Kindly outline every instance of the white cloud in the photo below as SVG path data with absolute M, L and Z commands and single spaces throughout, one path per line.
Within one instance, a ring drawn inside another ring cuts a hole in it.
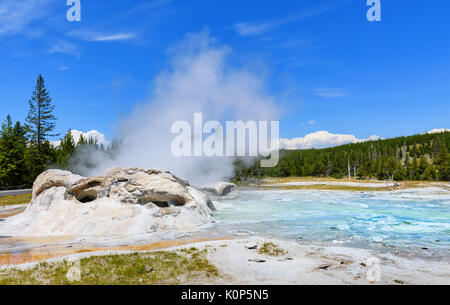
M 110 144 L 111 142 L 107 140 L 104 134 L 96 130 L 92 130 L 87 132 L 84 132 L 76 130 L 71 130 L 71 134 L 75 143 L 78 143 L 81 137 L 81 134 L 87 140 L 92 139 L 97 140 L 97 144 L 101 145 L 102 144 L 106 146 Z M 52 145 L 56 147 L 60 145 L 60 141 L 51 141 Z
M 373 135 L 368 138 L 369 139 L 364 140 L 360 140 L 360 142 L 371 141 L 376 141 L 382 139 L 384 139 L 377 135 Z
M 427 132 L 428 134 L 432 134 L 446 132 L 450 132 L 450 129 L 440 128 L 442 129 L 434 129 Z
M 53 43 L 47 51 L 47 53 L 52 54 L 59 53 L 72 55 L 77 57 L 81 57 L 81 53 L 78 49 L 78 48 L 75 44 L 65 41 L 58 41 L 54 43 Z
M 237 31 L 240 36 L 246 36 L 262 34 L 273 28 L 281 25 L 290 23 L 298 21 L 321 14 L 334 9 L 342 4 L 331 3 L 323 6 L 311 9 L 305 10 L 299 14 L 266 22 L 259 23 L 241 22 L 234 25 L 233 28 Z
M 316 121 L 315 120 L 311 120 L 306 123 L 302 122 L 299 123 L 300 126 L 304 126 L 306 124 L 312 125 L 316 124 Z
M 122 41 L 129 40 L 133 39 L 137 37 L 137 33 L 128 33 L 124 32 L 114 33 L 107 33 L 109 34 L 90 31 L 73 31 L 68 33 L 69 36 L 75 37 L 82 40 L 93 42 L 101 42 Z
M 342 89 L 338 88 L 331 88 L 319 87 L 321 88 L 316 88 L 312 90 L 313 93 L 318 96 L 325 98 L 343 98 L 347 96 L 346 92 Z
M 258 24 L 244 23 L 238 23 L 234 25 L 235 30 L 237 31 L 240 36 L 244 36 L 260 34 L 265 32 L 270 28 L 283 23 L 284 22 L 274 21 L 276 22 L 271 22 Z
M 333 134 L 327 131 L 319 131 L 314 133 L 309 134 L 303 137 L 290 139 L 280 139 L 280 144 L 281 148 L 294 150 L 295 149 L 308 149 L 317 148 L 315 149 L 337 146 L 352 143 L 356 143 L 368 141 L 373 141 L 381 139 L 380 137 L 375 135 L 371 136 L 367 139 L 357 139 L 354 135 L 346 134 Z
M 29 30 L 29 25 L 34 21 L 42 18 L 48 14 L 48 6 L 53 0 L 38 0 L 40 1 L 32 0 L 2 0 L 0 3 L 0 35 L 14 35 Z

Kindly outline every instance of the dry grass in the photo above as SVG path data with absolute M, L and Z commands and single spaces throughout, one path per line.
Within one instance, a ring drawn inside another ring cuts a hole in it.
M 30 202 L 31 200 L 32 195 L 31 193 L 29 194 L 18 195 L 12 196 L 0 197 L 0 206 L 14 205 L 21 204 L 26 204 Z
M 316 185 L 293 185 L 267 186 L 263 186 L 263 188 L 270 189 L 293 190 L 329 190 L 334 191 L 332 190 L 339 191 L 386 191 L 399 189 L 392 187 L 372 187 L 356 186 L 336 185 L 332 185 L 318 184 Z
M 260 254 L 272 256 L 281 256 L 286 254 L 286 251 L 278 247 L 278 246 L 271 242 L 264 242 L 263 244 L 259 246 L 258 251 L 259 255 Z
M 189 284 L 203 282 L 203 279 L 219 278 L 219 271 L 206 258 L 207 250 L 199 250 L 195 248 L 176 251 L 163 251 L 144 253 L 137 252 L 130 254 L 101 256 L 84 258 L 75 263 L 66 261 L 55 263 L 41 263 L 32 269 L 24 270 L 12 269 L 0 272 L 0 285 L 38 285 L 42 284 L 51 285 L 131 285 L 135 284 L 148 285 L 160 285 Z M 70 281 L 67 276 L 68 270 L 81 270 L 80 277 L 74 281 Z M 77 266 L 81 268 L 72 269 Z
M 449 189 L 448 182 L 414 181 L 406 181 L 396 182 L 401 186 L 397 187 L 393 187 L 387 186 L 383 181 L 377 180 L 365 180 L 325 178 L 315 177 L 288 177 L 284 178 L 268 178 L 264 179 L 264 182 L 261 187 L 268 189 L 297 190 L 329 190 L 352 191 L 390 191 L 394 190 L 416 188 L 428 186 L 437 186 Z M 293 182 L 317 182 L 317 184 L 305 185 L 282 185 L 285 183 L 290 183 Z M 360 183 L 362 185 L 324 184 L 324 182 L 332 182 L 341 183 L 345 182 Z M 364 183 L 378 183 L 380 187 L 373 187 L 365 186 Z

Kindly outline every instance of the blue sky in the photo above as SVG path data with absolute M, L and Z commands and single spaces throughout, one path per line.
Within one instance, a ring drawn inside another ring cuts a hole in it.
M 446 0 L 420 1 L 382 0 L 382 22 L 367 22 L 365 0 L 242 1 L 226 0 L 169 1 L 81 0 L 82 22 L 67 22 L 65 0 L 2 0 L 0 8 L 0 120 L 4 120 L 7 114 L 11 114 L 14 120 L 24 120 L 37 74 L 42 73 L 56 106 L 57 128 L 62 134 L 70 128 L 83 131 L 98 130 L 110 138 L 115 135 L 118 120 L 129 115 L 137 104 L 147 101 L 153 93 L 152 81 L 169 65 L 171 47 L 183 40 L 187 33 L 198 33 L 204 31 L 231 49 L 230 60 L 233 66 L 244 67 L 264 78 L 265 89 L 284 110 L 280 122 L 281 136 L 285 138 L 301 137 L 317 131 L 327 131 L 334 134 L 350 134 L 361 140 L 376 134 L 384 138 L 425 132 L 435 128 L 449 128 L 450 100 L 450 17 L 450 2 Z

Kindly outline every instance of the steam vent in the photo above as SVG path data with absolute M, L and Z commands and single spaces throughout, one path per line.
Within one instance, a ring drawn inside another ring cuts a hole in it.
M 136 235 L 155 232 L 190 230 L 210 224 L 212 212 L 215 208 L 206 194 L 190 186 L 188 182 L 165 170 L 133 168 L 111 168 L 104 175 L 88 178 L 75 175 L 68 171 L 56 170 L 49 170 L 41 174 L 36 180 L 33 185 L 32 201 L 23 213 L 9 218 L 0 224 L 0 235 L 11 236 L 95 236 Z

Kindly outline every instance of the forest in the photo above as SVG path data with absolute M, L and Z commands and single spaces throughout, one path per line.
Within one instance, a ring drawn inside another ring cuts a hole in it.
M 87 139 L 82 136 L 76 144 L 69 129 L 57 146 L 51 143 L 49 138 L 60 136 L 54 132 L 57 119 L 53 114 L 55 106 L 45 85 L 44 78 L 40 74 L 37 79 L 35 88 L 28 103 L 29 111 L 24 123 L 14 122 L 11 116 L 7 115 L 6 119 L 2 124 L 0 132 L 0 190 L 31 187 L 37 176 L 48 168 L 68 169 L 81 174 L 80 169 L 87 169 L 95 166 L 88 156 L 92 156 L 92 152 L 96 152 L 98 157 L 105 158 L 113 158 L 119 146 L 119 142 L 114 140 L 110 146 L 106 147 L 97 144 L 95 139 Z
M 235 161 L 235 181 L 241 181 L 251 177 L 255 178 L 296 176 L 301 177 L 330 177 L 337 178 L 350 177 L 360 179 L 394 180 L 401 181 L 405 180 L 450 181 L 450 132 L 424 134 L 351 144 L 323 149 L 295 150 L 281 150 L 280 155 L 280 161 L 277 167 L 271 168 L 260 168 L 260 160 L 256 160 L 250 165 L 242 161 Z

